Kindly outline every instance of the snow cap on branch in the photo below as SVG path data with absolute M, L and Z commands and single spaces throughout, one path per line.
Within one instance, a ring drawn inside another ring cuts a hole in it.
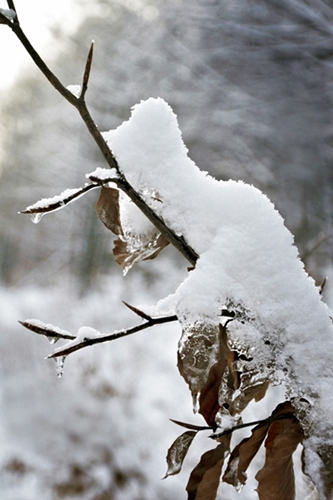
M 330 423 L 333 405 L 327 396 L 327 383 L 333 384 L 333 377 L 327 368 L 333 366 L 333 329 L 328 308 L 322 301 L 317 287 L 305 271 L 290 233 L 284 225 L 284 221 L 267 197 L 253 186 L 233 181 L 217 181 L 199 169 L 187 155 L 187 149 L 183 143 L 176 116 L 168 104 L 159 98 L 142 102 L 133 108 L 131 118 L 115 130 L 103 134 L 114 152 L 121 169 L 131 184 L 176 233 L 183 236 L 200 256 L 196 267 L 173 295 L 161 301 L 154 313 L 176 312 L 183 327 L 180 351 L 204 325 L 218 324 L 221 308 L 227 308 L 235 313 L 236 319 L 229 327 L 230 339 L 237 348 L 253 354 L 253 371 L 258 365 L 265 375 L 276 381 L 276 373 L 284 372 L 289 397 L 306 398 L 314 407 L 308 417 L 309 425 L 316 420 L 316 427 L 324 440 L 332 438 L 333 428 Z M 149 230 L 149 224 L 144 225 L 135 207 L 131 207 L 121 224 L 130 231 L 138 225 L 138 240 Z M 207 359 L 207 367 L 215 361 Z M 217 353 L 212 350 L 209 355 L 214 357 Z M 306 466 L 311 469 L 310 460 Z

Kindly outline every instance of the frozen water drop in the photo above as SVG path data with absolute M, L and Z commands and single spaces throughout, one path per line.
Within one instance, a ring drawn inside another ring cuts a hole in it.
M 235 487 L 235 488 L 237 492 L 237 493 L 241 493 L 242 490 L 244 485 L 239 481 L 238 481 Z
M 199 403 L 200 396 L 200 392 L 193 394 L 192 398 L 193 402 L 193 412 L 194 414 L 198 413 L 198 412 L 200 408 L 200 401 Z
M 50 343 L 50 344 L 54 345 L 59 339 L 59 337 L 54 336 L 54 337 L 46 335 L 45 335 L 47 339 Z
M 42 213 L 33 213 L 32 215 L 31 213 L 31 218 L 32 222 L 36 224 L 39 223 L 44 214 Z
M 56 369 L 57 377 L 60 378 L 63 376 L 64 370 L 64 364 L 66 357 L 67 356 L 60 356 L 55 358 L 54 357 L 56 364 Z

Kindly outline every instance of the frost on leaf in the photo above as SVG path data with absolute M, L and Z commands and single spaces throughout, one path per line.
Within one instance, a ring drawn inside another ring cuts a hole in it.
M 189 386 L 192 396 L 194 404 L 194 411 L 198 410 L 197 404 L 202 390 L 207 383 L 210 371 L 213 365 L 217 363 L 219 327 L 213 324 L 207 324 L 199 321 L 191 325 L 183 328 L 182 336 L 179 343 L 178 354 L 178 367 L 179 371 Z M 213 411 L 209 410 L 210 414 Z
M 183 462 L 190 446 L 193 440 L 197 433 L 197 431 L 191 430 L 185 432 L 178 437 L 173 443 L 169 449 L 166 457 L 168 468 L 166 473 L 165 478 L 171 475 L 175 475 L 179 473 L 182 467 Z
M 188 500 L 215 500 L 220 481 L 221 472 L 224 463 L 225 457 L 229 451 L 231 435 L 222 437 L 219 445 L 214 449 L 210 450 L 202 455 L 201 460 L 191 473 L 186 489 L 188 493 Z

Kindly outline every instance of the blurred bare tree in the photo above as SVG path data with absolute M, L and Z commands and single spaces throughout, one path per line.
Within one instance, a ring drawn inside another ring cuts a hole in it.
M 286 220 L 286 224 L 296 236 L 296 241 L 311 273 L 319 278 L 332 261 L 333 207 L 332 130 L 332 100 L 333 10 L 331 2 L 322 0 L 257 0 L 245 3 L 239 0 L 195 0 L 190 7 L 185 0 L 142 3 L 140 8 L 126 7 L 120 2 L 95 1 L 96 11 L 87 10 L 85 19 L 71 40 L 59 40 L 62 31 L 54 31 L 62 50 L 53 66 L 63 82 L 78 83 L 85 56 L 83 49 L 94 38 L 96 46 L 88 103 L 101 130 L 114 128 L 127 118 L 130 106 L 150 96 L 160 96 L 166 99 L 177 112 L 185 141 L 195 162 L 218 178 L 234 178 L 253 183 L 269 195 Z M 9 284 L 29 280 L 31 271 L 38 280 L 47 283 L 64 274 L 78 276 L 83 289 L 111 265 L 109 237 L 95 220 L 89 199 L 65 214 L 55 214 L 53 225 L 39 224 L 32 232 L 25 217 L 16 215 L 18 211 L 39 197 L 54 194 L 66 186 L 81 186 L 84 172 L 101 164 L 101 159 L 95 152 L 75 114 L 43 81 L 43 77 L 34 69 L 30 76 L 23 75 L 1 107 L 6 125 L 2 142 L 5 149 L 0 204 L 4 219 L 0 231 L 0 277 Z

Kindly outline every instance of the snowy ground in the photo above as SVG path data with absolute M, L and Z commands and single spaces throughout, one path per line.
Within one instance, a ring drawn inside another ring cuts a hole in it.
M 173 290 L 185 271 L 162 257 L 153 262 L 142 266 L 157 273 L 148 284 L 143 282 L 142 272 L 135 272 L 124 278 L 117 269 L 108 280 L 108 284 L 84 297 L 78 297 L 69 284 L 50 289 L 20 288 L 0 289 L 1 314 L 0 319 L 1 378 L 0 395 L 0 490 L 2 500 L 54 500 L 60 498 L 77 498 L 93 500 L 118 499 L 122 500 L 186 498 L 185 487 L 190 469 L 197 463 L 200 453 L 208 448 L 206 436 L 200 436 L 193 445 L 180 475 L 161 481 L 166 471 L 165 455 L 170 444 L 182 430 L 167 420 L 171 418 L 201 424 L 201 416 L 193 417 L 190 393 L 176 369 L 176 350 L 180 332 L 177 324 L 165 325 L 130 337 L 75 353 L 67 359 L 63 378 L 57 380 L 54 360 L 43 360 L 53 349 L 45 339 L 24 330 L 16 321 L 34 317 L 52 323 L 75 333 L 80 326 L 90 325 L 105 333 L 137 323 L 136 317 L 122 305 L 121 299 L 131 303 L 151 303 Z M 253 491 L 255 483 L 250 481 L 240 495 L 228 489 L 228 498 L 255 499 Z M 277 400 L 282 399 L 281 388 L 274 388 L 270 403 L 274 409 Z M 298 497 L 305 499 L 301 489 Z M 251 408 L 247 416 L 251 419 Z

